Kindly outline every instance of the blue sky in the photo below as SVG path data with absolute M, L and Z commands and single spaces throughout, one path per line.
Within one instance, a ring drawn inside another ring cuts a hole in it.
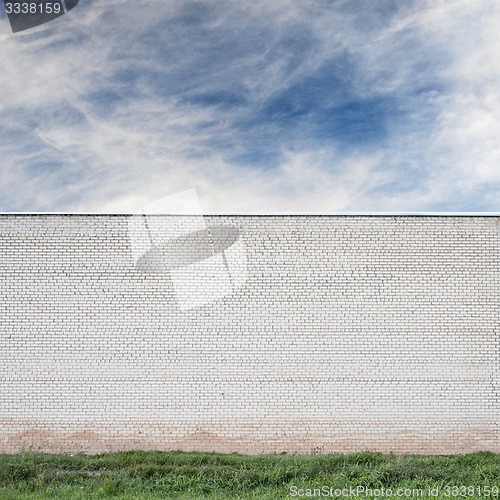
M 134 212 L 154 201 L 184 189 L 196 188 L 203 209 L 210 212 L 365 212 L 500 211 L 500 5 L 495 0 L 287 0 L 263 1 L 81 0 L 78 6 L 65 16 L 33 30 L 11 35 L 5 13 L 0 16 L 0 211 Z

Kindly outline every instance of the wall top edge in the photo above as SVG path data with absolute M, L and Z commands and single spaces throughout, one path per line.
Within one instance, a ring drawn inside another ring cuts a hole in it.
M 147 213 L 139 212 L 0 212 L 0 216 L 49 216 L 53 215 L 62 216 L 123 216 L 146 215 L 150 216 L 154 215 L 161 216 L 231 216 L 281 216 L 285 217 L 302 216 L 344 216 L 348 217 L 353 216 L 376 217 L 399 216 L 434 217 L 500 217 L 500 212 L 200 212 L 145 212 Z

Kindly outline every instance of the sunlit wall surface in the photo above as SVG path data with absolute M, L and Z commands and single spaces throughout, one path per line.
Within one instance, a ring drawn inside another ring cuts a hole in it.
M 145 222 L 154 235 L 150 242 L 131 216 L 39 215 L 0 215 L 0 453 L 27 450 L 90 452 L 126 449 L 200 450 L 249 452 L 323 452 L 365 450 L 442 454 L 488 450 L 500 452 L 499 420 L 500 276 L 500 237 L 497 217 L 349 216 L 204 216 L 202 227 L 190 216 L 149 216 Z M 144 248 L 137 246 L 144 234 Z

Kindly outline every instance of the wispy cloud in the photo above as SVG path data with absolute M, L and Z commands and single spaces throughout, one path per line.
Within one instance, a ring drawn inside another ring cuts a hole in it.
M 208 211 L 498 211 L 500 185 L 499 152 L 500 111 L 499 98 L 500 70 L 495 63 L 499 54 L 500 6 L 486 0 L 411 1 L 395 7 L 394 2 L 358 0 L 340 1 L 180 1 L 156 2 L 116 0 L 81 2 L 73 11 L 32 34 L 0 35 L 2 54 L 0 61 L 0 210 L 85 211 L 134 211 L 157 198 L 191 187 L 197 188 L 203 208 Z

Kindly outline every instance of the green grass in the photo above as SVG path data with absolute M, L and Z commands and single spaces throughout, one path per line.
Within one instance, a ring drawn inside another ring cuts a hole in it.
M 398 488 L 423 491 L 421 498 L 427 498 L 429 489 L 440 488 L 439 498 L 487 498 L 484 487 L 490 487 L 490 498 L 500 498 L 500 493 L 495 497 L 491 493 L 500 490 L 500 455 L 485 452 L 467 455 L 440 457 L 386 455 L 369 452 L 346 455 L 282 455 L 248 456 L 205 453 L 151 452 L 135 451 L 91 456 L 81 455 L 58 455 L 38 454 L 0 455 L 0 499 L 35 499 L 56 498 L 79 499 L 123 498 L 130 499 L 189 499 L 244 498 L 267 499 L 294 498 L 291 494 L 296 491 L 326 487 L 336 489 L 363 487 L 372 489 L 391 488 L 394 494 Z M 446 486 L 475 487 L 474 491 L 455 490 L 457 495 L 446 496 Z M 416 494 L 405 493 L 402 498 L 417 498 Z M 359 491 L 357 498 L 371 498 Z M 297 494 L 295 498 L 312 498 Z

